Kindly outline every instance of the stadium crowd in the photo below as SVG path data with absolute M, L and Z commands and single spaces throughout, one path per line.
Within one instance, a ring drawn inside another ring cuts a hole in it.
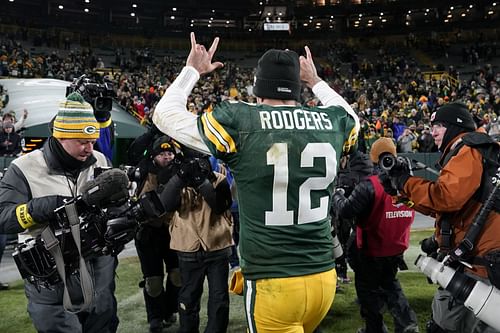
M 358 150 L 375 155 L 377 141 L 383 137 L 392 139 L 398 153 L 427 152 L 439 151 L 430 129 L 441 124 L 431 124 L 431 114 L 444 105 L 459 101 L 464 103 L 475 124 L 497 140 L 500 134 L 500 73 L 490 64 L 483 64 L 480 57 L 471 63 L 478 66 L 475 72 L 466 79 L 451 65 L 446 73 L 432 75 L 424 72 L 417 61 L 397 49 L 381 44 L 373 58 L 359 54 L 350 45 L 339 43 L 328 47 L 324 58 L 317 60 L 317 73 L 308 48 L 299 66 L 309 68 L 311 79 L 307 87 L 300 89 L 300 101 L 313 109 L 323 104 L 312 89 L 323 77 L 329 93 L 333 95 L 331 87 L 347 101 L 359 118 L 361 127 L 358 139 Z M 131 50 L 128 55 L 123 49 L 116 50 L 114 61 L 99 56 L 96 50 L 85 48 L 71 50 L 69 39 L 64 45 L 64 50 L 52 49 L 46 53 L 27 48 L 13 38 L 0 39 L 0 76 L 15 78 L 52 78 L 71 81 L 83 74 L 98 72 L 103 75 L 103 79 L 113 84 L 117 102 L 137 118 L 142 125 L 151 127 L 156 107 L 158 119 L 164 110 L 158 104 L 169 87 L 180 86 L 179 73 L 187 62 L 180 56 L 155 56 L 149 49 Z M 215 173 L 191 162 L 184 162 L 179 170 L 167 168 L 176 155 L 187 157 L 189 150 L 181 151 L 180 145 L 167 136 L 154 141 L 148 157 L 150 165 L 148 176 L 153 187 L 165 186 L 167 199 L 175 202 L 165 206 L 174 208 L 170 212 L 196 212 L 195 204 L 205 207 L 206 213 L 216 215 L 221 224 L 231 220 L 224 215 L 231 206 L 233 189 L 222 173 Z M 211 285 L 214 294 L 224 290 L 224 295 L 208 306 L 212 313 L 221 313 L 224 318 L 210 321 L 227 327 L 228 313 L 227 277 L 228 255 L 233 244 L 232 225 L 228 223 L 221 232 L 228 241 L 222 245 L 214 241 L 214 246 L 204 250 L 200 249 L 194 236 L 195 257 L 189 245 L 170 242 L 172 249 L 180 253 L 178 267 L 171 267 L 169 273 L 180 271 L 183 281 L 187 281 L 195 270 L 200 274 L 195 297 L 186 285 L 180 287 L 172 281 L 179 293 L 181 327 L 198 326 L 199 298 L 201 294 L 205 266 L 213 268 L 217 259 L 219 267 L 212 276 L 212 280 L 223 281 L 224 285 Z M 228 99 L 252 103 L 257 101 L 253 93 L 255 68 L 242 66 L 234 61 L 226 61 L 223 69 L 204 73 L 209 74 L 196 84 L 186 100 L 186 108 L 196 115 L 209 112 L 220 102 Z M 9 92 L 0 87 L 0 100 L 2 112 L 2 128 L 0 134 L 0 156 L 16 156 L 21 153 L 21 137 L 17 132 L 21 131 L 28 114 L 27 109 L 19 120 L 9 108 Z M 92 107 L 72 96 L 60 111 L 59 127 L 54 126 L 53 152 L 63 159 L 67 157 L 54 140 L 67 138 L 57 130 L 69 128 L 78 122 L 63 116 L 63 111 L 74 105 L 84 108 L 89 116 Z M 164 270 L 148 274 L 143 263 L 145 300 L 158 297 L 163 291 Z M 151 333 L 161 331 L 164 326 L 163 320 L 175 323 L 175 304 L 168 317 L 155 318 L 152 309 L 147 310 Z M 178 213 L 173 221 L 184 227 L 189 222 L 200 221 L 205 217 L 193 216 L 191 220 Z M 199 254 L 211 253 L 213 249 L 220 251 L 200 264 L 193 264 Z M 83 139 L 94 140 L 86 158 L 91 155 L 95 137 L 86 137 L 92 133 L 69 138 L 80 144 Z M 116 311 L 116 302 L 111 296 L 109 310 Z M 411 318 L 405 325 L 416 327 L 416 318 Z M 346 130 L 346 140 L 351 131 L 357 124 L 352 123 Z M 111 332 L 117 328 L 108 323 L 101 324 Z M 192 195 L 180 201 L 181 196 L 190 194 L 184 188 L 191 188 Z M 212 193 L 218 186 L 224 198 Z M 116 268 L 115 263 L 109 261 L 109 273 Z M 279 103 L 281 98 L 270 96 L 260 94 Z M 114 281 L 105 287 L 114 293 Z M 115 318 L 110 314 L 109 322 L 116 326 Z M 223 201 L 212 206 L 214 197 Z M 183 74 L 189 78 L 189 69 L 185 68 Z M 198 74 L 205 68 L 198 63 Z M 169 159 L 163 165 L 159 162 L 162 158 Z M 382 153 L 371 159 L 377 162 Z M 189 59 L 195 64 L 191 51 Z M 159 182 L 162 176 L 166 178 L 164 183 Z M 192 159 L 199 164 L 199 156 Z M 186 239 L 185 231 L 179 239 Z M 281 71 L 276 70 L 275 75 L 282 75 Z M 99 164 L 105 165 L 103 156 Z M 212 331 L 225 331 L 224 327 Z M 443 124 L 450 127 L 444 118 Z M 30 160 L 24 156 L 21 161 Z M 148 238 L 141 240 L 148 244 Z M 154 319 L 160 321 L 154 326 Z M 197 196 L 199 190 L 203 198 Z
M 432 142 L 429 129 L 429 116 L 438 106 L 454 101 L 460 100 L 466 103 L 477 124 L 494 136 L 499 135 L 498 115 L 500 111 L 500 73 L 489 63 L 478 62 L 474 73 L 462 79 L 454 66 L 450 66 L 446 75 L 426 75 L 417 61 L 395 47 L 380 45 L 373 59 L 360 56 L 353 47 L 342 42 L 328 47 L 324 60 L 317 63 L 320 75 L 350 103 L 361 119 L 360 151 L 368 152 L 373 142 L 380 137 L 389 137 L 395 140 L 399 152 L 433 152 L 437 150 Z M 183 59 L 173 56 L 155 57 L 150 49 L 132 50 L 128 53 L 122 49 L 116 50 L 114 61 L 110 60 L 106 64 L 93 50 L 86 48 L 69 50 L 64 56 L 63 50 L 55 49 L 47 54 L 36 54 L 12 38 L 5 38 L 0 41 L 0 76 L 13 77 L 32 77 L 53 78 L 71 81 L 82 74 L 105 68 L 102 75 L 114 85 L 117 101 L 143 124 L 148 125 L 157 103 L 183 65 Z M 241 67 L 235 62 L 226 62 L 225 69 L 211 76 L 203 85 L 197 86 L 188 100 L 188 109 L 196 114 L 210 109 L 212 104 L 228 98 L 250 102 L 255 102 L 252 92 L 254 69 Z M 302 91 L 303 103 L 316 106 L 319 102 L 307 88 Z M 480 60 L 491 59 L 491 54 L 497 54 L 494 47 Z

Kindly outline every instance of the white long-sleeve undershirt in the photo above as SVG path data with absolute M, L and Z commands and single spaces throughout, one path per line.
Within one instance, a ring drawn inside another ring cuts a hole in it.
M 169 88 L 165 92 L 163 96 L 158 103 L 154 111 L 153 120 L 158 129 L 188 147 L 207 154 L 211 153 L 199 134 L 197 123 L 198 116 L 188 111 L 186 108 L 187 99 L 200 77 L 198 71 L 194 68 L 190 66 L 185 66 Z M 317 96 L 323 105 L 328 106 L 341 106 L 354 118 L 356 131 L 359 131 L 360 126 L 358 117 L 354 111 L 348 103 L 324 81 L 319 81 L 312 89 L 313 93 Z

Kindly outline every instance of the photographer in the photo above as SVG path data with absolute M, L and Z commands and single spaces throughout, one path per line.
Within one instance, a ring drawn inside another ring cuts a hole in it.
M 170 235 L 168 227 L 173 214 L 171 213 L 155 219 L 149 219 L 142 223 L 136 235 L 135 242 L 137 252 L 139 257 L 144 278 L 140 285 L 144 287 L 144 297 L 150 332 L 160 332 L 165 325 L 172 325 L 176 320 L 175 315 L 178 311 L 178 295 L 181 284 L 177 254 L 170 247 Z M 163 135 L 155 140 L 151 148 L 149 158 L 151 165 L 145 179 L 137 189 L 138 196 L 149 191 L 156 190 L 168 180 L 175 167 L 172 165 L 177 155 L 181 156 L 180 146 L 167 136 Z M 165 270 L 168 275 L 164 287 Z
M 434 236 L 422 242 L 422 250 L 460 272 L 491 285 L 500 286 L 499 265 L 498 258 L 500 254 L 500 220 L 498 200 L 496 197 L 491 210 L 484 214 L 485 219 L 481 222 L 475 219 L 489 195 L 493 190 L 495 177 L 498 167 L 499 145 L 481 130 L 475 131 L 476 125 L 471 114 L 464 103 L 454 102 L 440 107 L 431 117 L 432 135 L 437 146 L 442 153 L 438 164 L 441 168 L 439 177 L 434 181 L 412 176 L 404 168 L 396 167 L 391 170 L 389 179 L 382 179 L 386 192 L 399 193 L 413 202 L 415 209 L 427 215 L 436 216 L 436 228 Z M 494 332 L 494 330 L 476 317 L 468 308 L 449 291 L 439 288 L 435 295 L 432 306 L 433 322 L 429 322 L 429 332 Z M 469 231 L 475 229 L 479 222 L 483 223 L 482 228 L 475 238 L 470 237 Z M 467 243 L 466 249 L 461 247 Z
M 342 188 L 345 192 L 345 196 L 348 197 L 356 186 L 365 178 L 373 174 L 373 164 L 368 155 L 358 150 L 355 150 L 342 158 L 340 162 L 340 166 L 336 181 L 336 188 Z M 355 228 L 355 219 L 346 219 L 342 218 L 332 210 L 332 223 L 343 249 L 344 254 L 341 258 L 336 258 L 336 268 L 338 279 L 341 283 L 350 283 L 351 281 L 347 274 L 347 263 L 346 258 L 349 254 L 349 249 L 354 245 L 355 235 L 354 226 Z
M 92 179 L 95 168 L 109 166 L 109 162 L 104 155 L 93 150 L 93 146 L 99 135 L 99 126 L 94 116 L 92 107 L 77 93 L 73 93 L 60 103 L 59 110 L 54 122 L 53 133 L 44 144 L 43 148 L 24 155 L 13 161 L 0 184 L 0 233 L 19 233 L 19 243 L 24 244 L 26 240 L 37 237 L 45 231 L 47 225 L 57 225 L 55 209 L 64 205 L 64 199 L 76 197 L 88 181 Z M 109 332 L 108 328 L 116 310 L 113 289 L 115 266 L 114 258 L 110 256 L 99 256 L 84 263 L 91 274 L 95 292 L 93 302 L 83 311 L 70 312 L 65 310 L 64 304 L 68 297 L 75 303 L 85 298 L 78 274 L 70 274 L 65 281 L 52 284 L 34 284 L 25 279 L 25 292 L 28 299 L 28 311 L 37 332 Z
M 372 175 L 361 181 L 354 189 L 348 198 L 344 197 L 343 190 L 338 190 L 333 194 L 332 207 L 342 219 L 356 219 L 356 238 L 355 245 L 351 246 L 349 253 L 349 262 L 355 273 L 355 286 L 360 308 L 360 313 L 367 326 L 357 332 L 369 333 L 388 332 L 383 320 L 383 307 L 385 303 L 394 319 L 395 333 L 419 332 L 416 313 L 411 309 L 396 276 L 399 268 L 407 268 L 403 258 L 403 253 L 409 246 L 409 238 L 410 228 L 414 218 L 414 211 L 403 205 L 395 205 L 390 195 L 386 194 L 376 175 Z M 388 155 L 396 158 L 396 147 L 390 138 L 379 138 L 372 146 L 370 157 L 374 164 L 380 163 L 384 157 Z
M 229 257 L 233 243 L 231 214 L 229 210 L 232 202 L 230 188 L 225 176 L 212 171 L 207 156 L 201 156 L 194 151 L 184 150 L 185 157 L 176 174 L 169 180 L 161 194 L 161 198 L 167 210 L 175 213 L 170 223 L 170 247 L 177 251 L 181 276 L 182 285 L 179 295 L 179 305 L 180 333 L 198 332 L 200 303 L 205 277 L 207 277 L 209 290 L 208 305 L 208 320 L 205 332 L 226 332 L 229 320 L 229 298 L 228 287 Z

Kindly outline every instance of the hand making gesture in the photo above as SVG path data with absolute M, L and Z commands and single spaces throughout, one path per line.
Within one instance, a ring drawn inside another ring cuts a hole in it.
M 321 81 L 321 78 L 318 76 L 316 68 L 314 63 L 312 57 L 310 50 L 307 45 L 305 48 L 306 56 L 299 56 L 300 66 L 300 77 L 301 81 L 305 83 L 307 87 L 311 88 L 317 83 Z
M 196 43 L 194 31 L 190 33 L 191 45 L 191 50 L 186 61 L 186 65 L 194 67 L 198 71 L 200 75 L 204 75 L 224 66 L 222 62 L 212 62 L 213 55 L 217 49 L 219 37 L 215 38 L 209 50 L 206 50 L 205 46 Z

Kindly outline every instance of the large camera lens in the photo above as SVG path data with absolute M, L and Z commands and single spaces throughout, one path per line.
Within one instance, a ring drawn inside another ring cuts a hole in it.
M 387 155 L 382 156 L 379 163 L 381 168 L 385 170 L 391 170 L 396 164 L 396 159 L 393 155 L 389 154 L 385 154 Z
M 109 97 L 96 97 L 94 103 L 94 110 L 97 112 L 107 111 L 111 111 L 112 109 L 112 99 Z

